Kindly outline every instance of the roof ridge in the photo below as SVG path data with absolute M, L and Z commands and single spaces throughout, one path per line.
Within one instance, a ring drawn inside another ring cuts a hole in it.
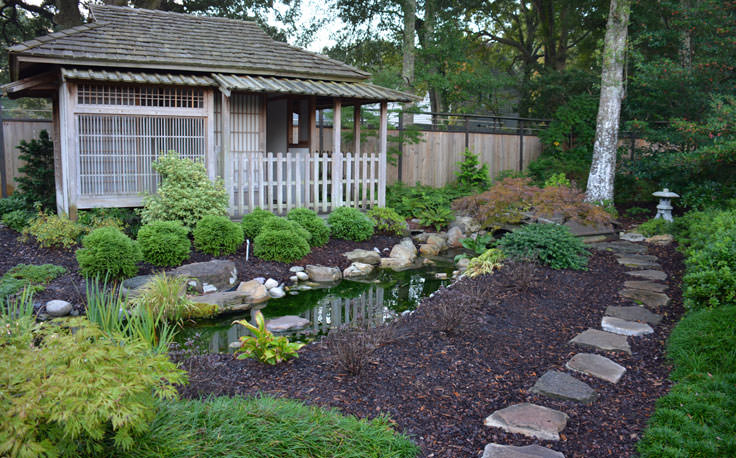
M 21 52 L 41 45 L 54 39 L 87 31 L 101 27 L 110 23 L 103 21 L 94 21 L 58 31 L 45 35 L 30 39 L 7 48 L 9 52 Z
M 265 34 L 256 21 L 245 19 L 226 18 L 226 17 L 204 15 L 193 13 L 170 11 L 148 9 L 125 6 L 121 6 L 100 4 L 90 5 L 89 8 L 92 12 L 97 9 L 106 10 L 131 12 L 137 14 L 140 12 L 144 12 L 147 14 L 152 14 L 184 17 L 192 19 L 199 19 L 214 20 L 224 22 L 229 22 L 233 23 L 254 25 Z
M 287 43 L 274 40 L 275 42 L 289 47 L 308 54 L 331 63 L 341 65 L 347 67 L 356 72 L 365 75 L 365 80 L 371 77 L 370 73 L 360 69 L 356 67 L 341 61 L 331 58 L 328 56 L 315 52 Z

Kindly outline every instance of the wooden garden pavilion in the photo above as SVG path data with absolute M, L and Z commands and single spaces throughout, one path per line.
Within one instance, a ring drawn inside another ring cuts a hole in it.
M 45 97 L 53 100 L 53 129 L 58 211 L 74 217 L 78 209 L 140 206 L 144 192 L 155 192 L 158 178 L 151 165 L 157 156 L 170 150 L 204 163 L 212 180 L 222 177 L 230 196 L 230 216 L 237 217 L 258 207 L 282 213 L 297 206 L 324 212 L 345 204 L 362 208 L 385 204 L 387 129 L 387 101 L 415 101 L 412 95 L 367 83 L 369 74 L 338 61 L 272 40 L 253 22 L 102 5 L 90 6 L 91 22 L 21 43 L 8 50 L 12 82 L 1 88 L 8 97 Z M 360 151 L 360 106 L 380 103 L 379 151 Z M 333 109 L 333 148 L 332 152 L 319 151 L 316 114 L 321 109 Z M 355 106 L 354 141 L 348 146 L 341 143 L 341 107 Z

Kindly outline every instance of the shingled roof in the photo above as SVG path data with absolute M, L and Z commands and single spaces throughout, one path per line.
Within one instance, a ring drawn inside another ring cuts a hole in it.
M 336 60 L 273 40 L 255 22 L 104 5 L 94 5 L 90 8 L 94 22 L 46 35 L 9 48 L 11 58 L 22 61 L 108 67 L 206 72 L 292 77 L 346 81 L 361 81 L 369 78 L 369 74 Z

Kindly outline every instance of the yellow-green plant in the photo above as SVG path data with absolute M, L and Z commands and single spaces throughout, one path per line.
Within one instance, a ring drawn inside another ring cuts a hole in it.
M 179 322 L 198 312 L 191 301 L 186 296 L 187 283 L 188 279 L 186 276 L 167 275 L 164 271 L 152 277 L 141 289 L 139 294 L 131 301 L 136 309 L 144 309 L 149 310 L 155 315 L 161 314 L 162 318 L 168 321 Z
M 298 351 L 306 344 L 294 342 L 289 342 L 288 338 L 281 336 L 276 336 L 266 328 L 264 317 L 260 311 L 256 311 L 254 316 L 257 326 L 254 326 L 246 320 L 242 320 L 234 321 L 234 324 L 239 324 L 247 328 L 254 335 L 240 337 L 241 347 L 235 351 L 238 359 L 254 358 L 261 362 L 273 365 L 287 360 L 293 357 L 298 357 Z
M 471 259 L 465 272 L 467 276 L 472 278 L 484 274 L 489 274 L 503 266 L 502 262 L 505 258 L 504 253 L 494 247 L 479 256 Z
M 41 247 L 61 247 L 66 249 L 70 249 L 78 244 L 80 238 L 88 232 L 88 228 L 74 221 L 72 221 L 65 215 L 50 214 L 39 212 L 37 216 L 22 230 L 22 240 L 27 241 L 31 235 Z

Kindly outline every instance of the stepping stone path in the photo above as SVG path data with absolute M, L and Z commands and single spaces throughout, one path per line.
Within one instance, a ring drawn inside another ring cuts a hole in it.
M 627 369 L 606 357 L 595 354 L 587 353 L 578 353 L 566 363 L 566 368 L 573 371 L 589 375 L 616 384 Z
M 485 448 L 482 458 L 564 458 L 564 454 L 538 445 L 518 446 L 512 446 L 490 443 Z
M 670 299 L 665 293 L 668 286 L 659 282 L 665 281 L 668 275 L 661 270 L 657 256 L 648 255 L 646 245 L 623 241 L 593 243 L 589 246 L 594 249 L 613 252 L 619 263 L 634 270 L 625 273 L 636 279 L 626 281 L 618 295 L 653 308 L 668 306 Z M 627 336 L 636 337 L 653 333 L 653 327 L 661 323 L 662 317 L 640 305 L 632 306 L 608 306 L 601 321 L 602 330 L 590 328 L 574 337 L 569 343 L 600 351 L 633 354 Z M 541 440 L 559 440 L 559 435 L 565 427 L 568 419 L 566 413 L 535 404 L 523 403 L 510 406 L 495 412 L 485 419 L 485 425 L 500 428 L 511 433 L 517 433 Z M 599 396 L 592 387 L 565 372 L 549 370 L 536 381 L 530 392 L 550 397 L 576 401 L 590 404 Z M 569 371 L 588 375 L 614 384 L 618 382 L 626 372 L 626 368 L 604 356 L 592 353 L 577 353 L 564 365 Z M 565 458 L 562 453 L 536 445 L 522 447 L 491 443 L 484 448 L 483 458 Z
M 631 350 L 626 337 L 621 335 L 589 328 L 572 339 L 570 342 L 585 347 L 599 350 L 615 352 L 621 352 L 631 354 Z
M 661 316 L 646 309 L 646 308 L 636 305 L 638 306 L 607 306 L 605 313 L 606 316 L 614 317 L 629 321 L 635 321 L 647 323 L 651 325 L 657 325 L 661 322 L 662 318 Z
M 667 275 L 663 272 L 659 270 L 640 270 L 634 271 L 626 272 L 626 274 L 634 277 L 643 278 L 647 280 L 658 281 L 664 281 L 667 279 Z
M 523 403 L 510 406 L 495 412 L 487 418 L 484 423 L 487 426 L 500 428 L 511 433 L 516 433 L 543 440 L 547 440 L 558 441 L 560 432 L 565 428 L 568 419 L 568 415 L 559 411 L 538 405 L 527 403 Z
M 669 304 L 669 298 L 666 294 L 662 293 L 638 289 L 633 289 L 625 288 L 619 292 L 620 296 L 642 304 L 648 307 L 659 308 Z
M 635 321 L 629 321 L 614 317 L 606 317 L 608 316 L 602 318 L 601 326 L 603 330 L 617 334 L 628 336 L 640 336 L 653 333 L 653 329 L 648 324 Z
M 597 393 L 587 384 L 563 372 L 550 370 L 540 377 L 531 389 L 531 392 L 554 398 L 577 401 L 587 404 L 592 403 L 597 397 Z

